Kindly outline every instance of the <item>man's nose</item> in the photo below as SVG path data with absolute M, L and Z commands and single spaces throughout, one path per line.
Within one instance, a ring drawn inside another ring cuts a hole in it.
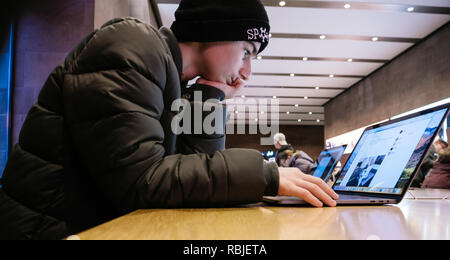
M 240 70 L 239 73 L 242 80 L 246 81 L 250 79 L 252 73 L 251 68 L 251 62 L 249 59 L 247 62 L 246 60 L 243 66 Z

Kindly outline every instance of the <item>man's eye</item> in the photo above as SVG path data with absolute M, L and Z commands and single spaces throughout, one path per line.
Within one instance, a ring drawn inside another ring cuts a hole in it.
M 251 52 L 248 50 L 246 48 L 244 52 L 245 56 L 247 56 L 251 55 Z

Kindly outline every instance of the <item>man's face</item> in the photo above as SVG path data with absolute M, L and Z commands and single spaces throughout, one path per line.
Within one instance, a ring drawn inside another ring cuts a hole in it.
M 277 150 L 281 149 L 282 146 L 281 145 L 279 142 L 275 142 L 274 146 Z
M 200 76 L 210 81 L 220 82 L 232 87 L 236 87 L 239 83 L 239 79 L 245 81 L 249 80 L 251 75 L 251 61 L 256 55 L 262 44 L 255 42 L 238 41 L 240 42 L 219 42 L 205 43 L 204 49 L 202 51 L 201 55 L 202 67 Z

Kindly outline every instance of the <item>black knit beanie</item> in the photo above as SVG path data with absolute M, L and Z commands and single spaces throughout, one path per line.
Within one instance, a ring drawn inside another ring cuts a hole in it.
M 253 41 L 261 43 L 260 53 L 267 47 L 269 40 L 269 34 L 270 28 L 268 16 L 263 4 L 258 0 L 181 0 L 180 4 L 175 14 L 176 21 L 172 24 L 171 28 L 179 42 L 206 42 L 229 41 Z

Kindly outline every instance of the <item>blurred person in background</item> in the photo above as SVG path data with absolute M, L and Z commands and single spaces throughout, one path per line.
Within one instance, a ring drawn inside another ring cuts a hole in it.
M 421 165 L 419 170 L 416 175 L 411 185 L 411 187 L 418 188 L 422 187 L 424 181 L 430 171 L 433 167 L 435 163 L 438 158 L 440 152 L 448 147 L 448 143 L 439 138 L 435 141 L 431 147 L 429 152 Z
M 426 177 L 421 187 L 423 188 L 442 189 L 450 189 L 450 148 L 446 148 L 439 151 L 438 159 L 435 163 L 430 173 Z

